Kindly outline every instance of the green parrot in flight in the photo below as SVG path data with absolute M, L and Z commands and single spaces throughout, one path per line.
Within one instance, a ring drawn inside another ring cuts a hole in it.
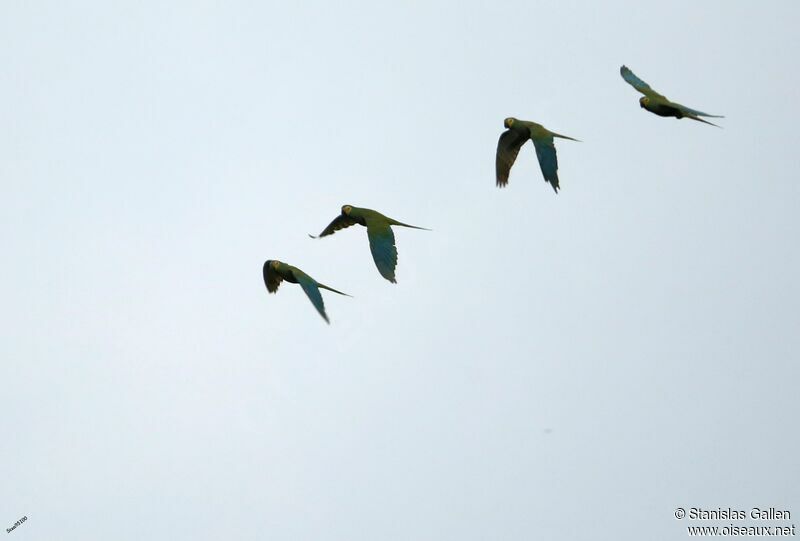
M 336 231 L 358 224 L 366 227 L 372 255 L 376 266 L 383 277 L 392 283 L 396 283 L 395 274 L 397 263 L 397 252 L 394 234 L 391 228 L 392 225 L 431 231 L 428 229 L 403 223 L 388 217 L 374 210 L 356 207 L 351 205 L 344 205 L 341 209 L 341 214 L 334 219 L 318 236 L 308 235 L 312 238 L 319 238 L 331 235 Z
M 263 276 L 265 284 L 269 293 L 276 293 L 282 281 L 286 280 L 287 282 L 300 284 L 309 299 L 326 322 L 330 323 L 325 310 L 323 299 L 319 290 L 321 288 L 337 293 L 341 295 L 351 296 L 347 294 L 320 283 L 315 280 L 301 270 L 295 267 L 277 260 L 267 260 L 263 266 Z
M 504 120 L 504 125 L 507 130 L 501 134 L 498 143 L 496 155 L 496 185 L 501 188 L 507 185 L 511 167 L 514 163 L 521 147 L 528 139 L 532 140 L 545 181 L 551 184 L 557 194 L 559 187 L 557 155 L 554 143 L 554 137 L 578 141 L 577 139 L 553 132 L 536 123 L 509 117 Z
M 666 117 L 674 117 L 678 119 L 685 117 L 717 127 L 717 125 L 702 119 L 702 117 L 724 118 L 723 116 L 713 115 L 698 111 L 672 101 L 655 91 L 646 83 L 635 75 L 630 69 L 623 65 L 620 69 L 620 73 L 623 79 L 644 96 L 640 98 L 639 102 L 641 107 L 659 116 Z

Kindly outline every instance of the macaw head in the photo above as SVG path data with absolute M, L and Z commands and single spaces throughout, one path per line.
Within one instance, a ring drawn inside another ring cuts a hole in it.
M 280 261 L 276 260 L 268 260 L 266 264 L 274 270 L 278 270 L 279 264 L 280 266 Z
M 646 107 L 649 103 L 649 98 L 645 96 L 642 96 L 639 101 L 641 109 L 642 108 L 646 108 Z
M 352 210 L 352 206 L 350 205 L 344 205 L 341 209 L 341 211 L 342 215 L 349 216 L 349 215 Z
M 516 119 L 512 117 L 509 117 L 504 120 L 504 127 L 508 129 L 510 129 L 515 121 Z

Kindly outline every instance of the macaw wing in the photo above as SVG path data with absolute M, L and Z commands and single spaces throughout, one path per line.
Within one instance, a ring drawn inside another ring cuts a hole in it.
M 325 311 L 324 302 L 316 281 L 306 274 L 302 272 L 294 271 L 293 274 L 295 278 L 306 294 L 311 302 L 326 322 L 329 323 L 328 317 Z
M 349 227 L 357 223 L 354 219 L 347 216 L 343 214 L 339 214 L 317 237 L 311 237 L 316 238 L 327 236 L 332 234 L 336 231 Z
M 271 261 L 265 261 L 263 268 L 263 276 L 265 284 L 269 293 L 275 293 L 283 279 L 270 265 Z
M 623 65 L 620 69 L 620 73 L 624 80 L 632 86 L 638 91 L 648 97 L 655 97 L 663 99 L 667 99 L 663 96 L 655 91 L 645 82 L 636 76 L 630 69 Z
M 559 180 L 557 174 L 558 167 L 557 160 L 557 155 L 552 136 L 538 138 L 534 138 L 533 141 L 541 170 L 546 181 L 550 182 L 557 194 L 559 187 Z
M 498 143 L 496 154 L 496 186 L 503 187 L 507 185 L 511 167 L 513 166 L 521 147 L 529 138 L 514 130 L 507 130 L 501 134 Z
M 370 245 L 370 249 L 376 266 L 383 277 L 392 283 L 396 283 L 395 275 L 395 271 L 397 263 L 397 253 L 394 234 L 390 226 L 384 223 L 376 223 L 367 221 L 367 231 Z

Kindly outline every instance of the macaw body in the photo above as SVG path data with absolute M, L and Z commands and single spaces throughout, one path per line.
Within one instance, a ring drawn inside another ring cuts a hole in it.
M 721 116 L 708 114 L 701 111 L 695 110 L 678 103 L 670 100 L 663 95 L 655 91 L 645 82 L 636 76 L 630 69 L 623 65 L 620 69 L 620 73 L 623 79 L 644 96 L 639 99 L 640 107 L 645 109 L 659 116 L 666 117 L 673 117 L 677 119 L 688 118 L 718 127 L 717 125 L 702 119 L 702 117 L 725 118 Z
M 371 209 L 355 207 L 351 205 L 344 205 L 341 210 L 341 214 L 334 219 L 318 236 L 308 235 L 313 238 L 319 238 L 331 235 L 336 231 L 357 224 L 361 225 L 366 227 L 372 255 L 376 266 L 383 277 L 392 283 L 396 283 L 395 272 L 397 264 L 397 252 L 394 234 L 390 226 L 399 226 L 417 229 L 428 230 L 428 229 L 400 222 Z
M 558 168 L 557 157 L 554 141 L 555 137 L 577 141 L 576 139 L 550 131 L 537 123 L 509 117 L 504 120 L 504 125 L 507 129 L 499 138 L 496 155 L 496 185 L 503 188 L 507 185 L 510 172 L 522 145 L 530 139 L 534 145 L 541 170 L 546 182 L 550 183 L 557 194 L 560 187 L 557 172 Z
M 643 96 L 640 100 L 640 107 L 641 107 L 661 117 L 673 117 L 678 119 L 683 118 L 684 114 L 679 108 L 662 103 L 654 103 L 648 100 Z
M 269 293 L 276 293 L 282 281 L 284 280 L 291 283 L 299 284 L 324 320 L 329 324 L 329 319 L 325 311 L 324 303 L 319 288 L 325 289 L 342 295 L 349 296 L 349 295 L 318 282 L 301 270 L 296 267 L 287 264 L 277 260 L 268 260 L 264 263 L 263 270 L 263 276 L 265 284 Z

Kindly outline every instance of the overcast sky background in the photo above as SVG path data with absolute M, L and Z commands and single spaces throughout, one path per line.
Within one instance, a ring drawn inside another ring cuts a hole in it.
M 798 248 L 800 195 L 797 2 L 673 2 L 654 6 L 637 2 L 170 2 L 5 1 L 0 4 L 0 296 L 0 527 L 28 517 L 12 534 L 15 540 L 157 539 L 332 540 L 679 539 L 690 522 L 673 518 L 675 507 L 778 507 L 800 515 Z M 506 190 L 495 188 L 494 154 L 506 115 L 535 121 L 584 142 L 557 141 L 562 191 L 557 196 L 541 177 L 532 145 L 523 147 Z M 346 203 L 367 207 L 433 232 L 398 229 L 398 285 L 383 280 L 373 265 L 364 228 L 353 227 L 316 242 L 305 235 L 321 231 Z M 269 297 L 260 274 L 265 259 L 281 259 L 355 298 L 323 292 L 332 325 L 325 325 L 298 286 L 286 283 Z M 639 109 L 638 94 L 618 76 L 622 63 L 669 98 L 724 118 L 719 129 L 688 120 L 662 119 Z

